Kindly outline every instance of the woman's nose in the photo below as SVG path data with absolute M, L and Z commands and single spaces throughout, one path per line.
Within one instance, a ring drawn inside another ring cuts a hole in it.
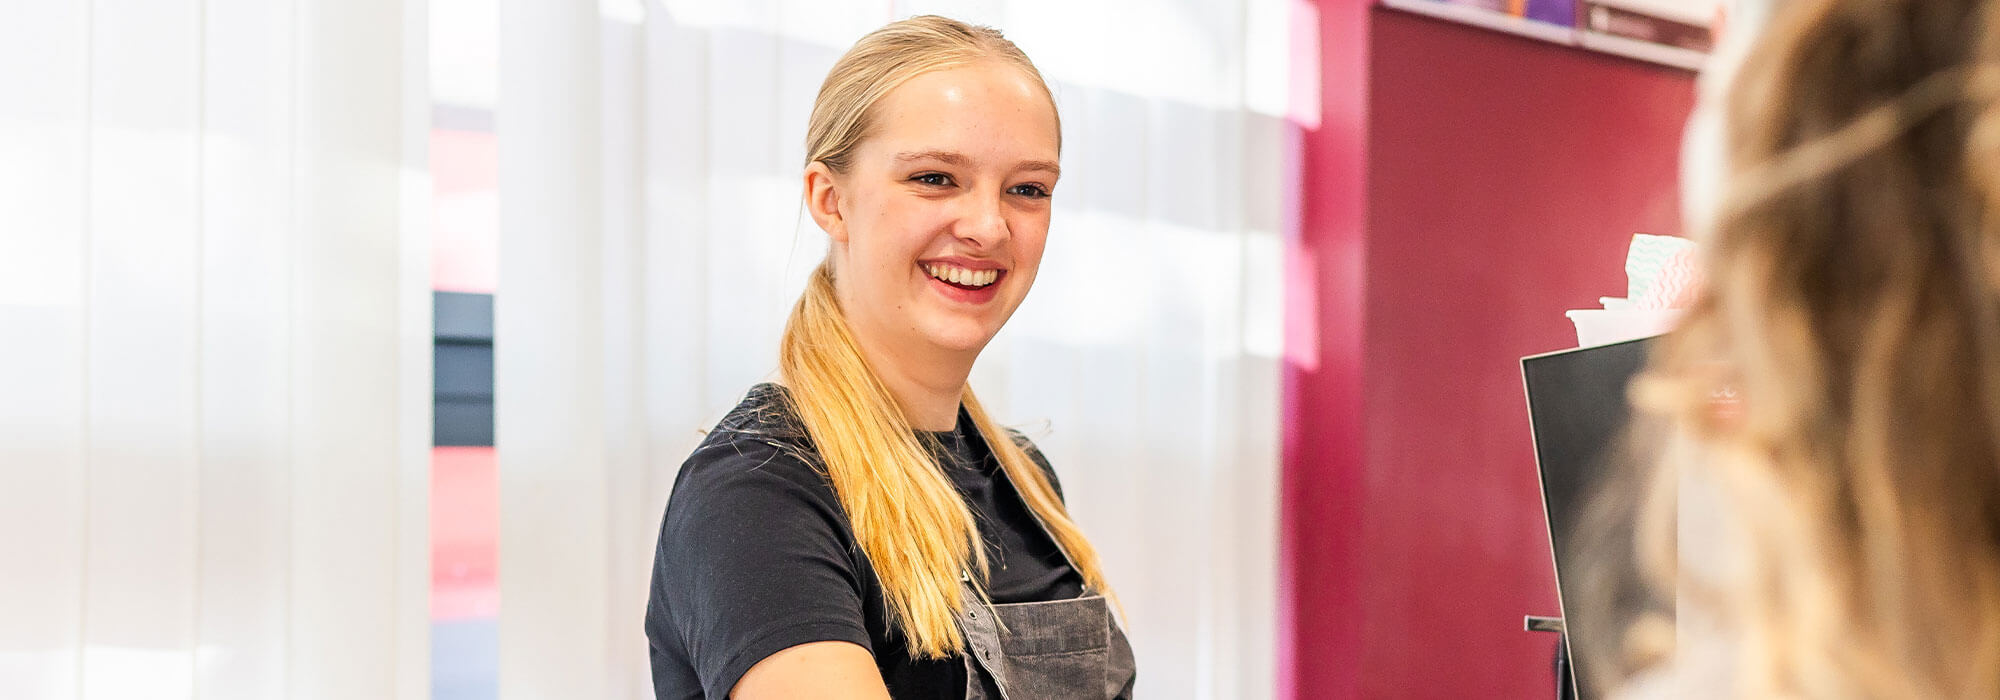
M 968 197 L 955 231 L 958 237 L 972 242 L 982 247 L 991 247 L 1005 240 L 1009 234 L 1008 225 L 1003 213 L 1000 195 L 988 195 L 983 194 Z

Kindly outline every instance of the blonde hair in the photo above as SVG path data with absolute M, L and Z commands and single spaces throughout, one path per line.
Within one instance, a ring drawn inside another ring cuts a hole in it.
M 911 658 L 940 658 L 964 652 L 965 643 L 955 618 L 967 603 L 961 595 L 961 576 L 967 576 L 982 598 L 987 564 L 977 524 L 963 500 L 919 438 L 896 399 L 867 364 L 836 300 L 833 269 L 824 261 L 813 272 L 788 321 L 781 344 L 780 371 L 799 418 L 814 445 L 860 546 L 876 572 L 895 628 L 904 635 Z M 834 65 L 819 93 L 808 125 L 807 162 L 820 162 L 843 173 L 874 122 L 872 106 L 904 82 L 922 73 L 980 60 L 998 60 L 1042 79 L 1024 54 L 997 32 L 932 15 L 895 22 L 864 37 Z M 1109 593 L 1097 554 L 1067 512 L 1048 477 L 1009 432 L 994 422 L 968 388 L 962 397 L 965 410 L 1014 487 L 1092 591 Z
M 1995 3 L 1978 0 L 1802 0 L 1790 4 L 1734 82 L 1728 104 L 1732 187 L 1705 253 L 1710 287 L 1633 390 L 1636 406 L 1697 446 L 1660 460 L 1638 536 L 1647 567 L 1663 585 L 1677 578 L 1676 552 L 1694 542 L 1675 542 L 1676 472 L 1716 488 L 1746 566 L 1739 579 L 1679 582 L 1686 605 L 1707 604 L 1735 644 L 1735 693 L 1759 697 L 1990 698 L 2000 696 L 2000 254 L 2000 107 L 1994 100 L 2000 29 Z M 1725 387 L 1742 402 L 1735 411 L 1719 407 L 1715 398 Z
M 877 104 L 898 86 L 921 74 L 985 60 L 994 60 L 1027 73 L 1050 99 L 1050 113 L 1060 119 L 1045 81 L 1025 53 L 995 29 L 972 25 L 939 16 L 924 15 L 893 22 L 861 38 L 830 70 L 819 91 L 809 117 L 806 142 L 808 164 L 819 161 L 838 174 L 848 171 L 855 148 L 871 134 Z

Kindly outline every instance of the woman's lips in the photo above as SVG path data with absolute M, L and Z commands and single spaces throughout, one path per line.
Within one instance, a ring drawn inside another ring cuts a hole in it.
M 931 287 L 947 299 L 956 302 L 970 304 L 984 304 L 996 298 L 999 286 L 1006 276 L 1006 270 L 989 267 L 983 269 L 949 262 L 926 261 L 919 264 L 920 271 L 926 276 Z

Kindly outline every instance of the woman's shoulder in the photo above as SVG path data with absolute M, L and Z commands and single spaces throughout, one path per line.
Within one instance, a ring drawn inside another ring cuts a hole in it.
M 1034 442 L 1021 430 L 1011 427 L 1001 427 L 1004 432 L 1014 443 L 1038 462 L 1046 464 L 1046 460 Z
M 767 442 L 777 442 L 789 447 L 798 444 L 809 447 L 810 443 L 803 425 L 799 420 L 788 390 L 781 385 L 766 382 L 752 386 L 741 401 L 723 416 L 710 432 L 710 439 L 736 440 L 745 438 Z
M 1059 498 L 1063 498 L 1062 486 L 1058 476 L 1048 459 L 1034 442 L 1026 434 L 1019 430 L 1011 427 L 1003 427 L 1004 432 L 1041 470 L 1046 476 Z
M 740 451 L 746 447 L 757 450 L 767 447 L 801 462 L 812 464 L 818 463 L 817 454 L 785 388 L 773 383 L 760 383 L 750 388 L 743 399 L 720 419 L 689 458 L 713 458 L 712 452 L 719 449 Z
M 796 419 L 783 388 L 774 384 L 759 384 L 751 389 L 743 400 L 726 414 L 687 457 L 675 481 L 673 501 L 680 502 L 742 499 L 747 497 L 806 496 L 815 501 L 831 501 L 833 493 L 807 435 Z

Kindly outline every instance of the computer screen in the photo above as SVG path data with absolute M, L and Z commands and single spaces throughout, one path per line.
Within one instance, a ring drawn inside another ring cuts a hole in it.
M 1626 387 L 1643 368 L 1652 339 L 1640 340 L 1576 349 L 1523 358 L 1522 365 L 1543 498 L 1553 551 L 1559 598 L 1563 603 L 1567 641 L 1572 650 L 1610 641 L 1578 638 L 1579 626 L 1570 618 L 1575 589 L 1581 576 L 1565 576 L 1565 557 L 1578 543 L 1588 499 L 1595 496 L 1611 468 L 1609 462 L 1631 419 Z M 1579 698 L 1599 697 L 1590 687 L 1576 687 Z M 1589 669 L 1573 667 L 1578 678 L 1587 678 Z

